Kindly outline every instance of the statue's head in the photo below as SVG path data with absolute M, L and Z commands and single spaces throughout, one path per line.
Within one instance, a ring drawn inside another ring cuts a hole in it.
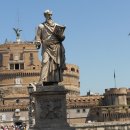
M 50 16 L 52 16 L 52 11 L 48 10 L 45 10 L 44 15 L 45 17 Z

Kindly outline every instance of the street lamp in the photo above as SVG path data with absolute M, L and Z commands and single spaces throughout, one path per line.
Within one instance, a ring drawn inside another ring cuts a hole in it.
M 29 127 L 30 129 L 33 125 L 32 111 L 33 107 L 32 109 L 32 102 L 33 98 L 32 94 L 34 90 L 32 85 L 30 83 L 28 87 L 29 99 L 29 114 L 28 112 L 29 118 Z
M 29 83 L 28 89 L 28 93 L 31 94 L 34 90 L 32 85 L 30 84 Z

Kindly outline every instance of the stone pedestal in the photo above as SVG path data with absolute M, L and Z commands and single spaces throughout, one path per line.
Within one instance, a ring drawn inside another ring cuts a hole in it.
M 67 91 L 65 90 L 64 86 L 52 85 L 54 86 L 48 85 L 50 86 L 37 86 L 36 90 L 33 94 L 33 95 L 35 98 L 35 125 L 33 129 L 36 130 L 74 130 L 74 128 L 72 128 L 68 125 L 67 121 L 66 106 L 66 95 Z

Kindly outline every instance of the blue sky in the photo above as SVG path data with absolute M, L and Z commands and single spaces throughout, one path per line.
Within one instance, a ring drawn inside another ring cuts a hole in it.
M 1 0 L 0 9 L 0 43 L 2 44 L 6 38 L 10 41 L 15 41 L 15 34 L 12 28 L 18 26 L 23 30 L 21 34 L 21 39 L 24 41 L 30 41 L 34 39 L 35 31 L 35 27 L 40 23 L 44 21 L 43 12 L 47 9 L 53 10 L 53 19 L 58 23 L 63 24 L 67 27 L 65 32 L 66 38 L 63 43 L 66 50 L 66 62 L 69 63 L 78 65 L 80 68 L 81 95 L 85 95 L 87 91 L 92 90 L 90 91 L 96 92 L 103 93 L 106 88 L 110 88 L 114 87 L 114 68 L 116 75 L 116 81 L 117 87 L 130 87 L 130 36 L 127 35 L 130 31 L 130 1 L 128 0 L 80 0 L 67 0 L 61 1 L 55 0 Z

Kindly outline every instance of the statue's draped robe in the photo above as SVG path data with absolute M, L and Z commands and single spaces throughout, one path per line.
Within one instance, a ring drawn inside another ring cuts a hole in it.
M 56 24 L 54 22 L 53 26 L 50 26 L 50 25 L 46 23 L 43 23 L 38 26 L 38 28 L 36 37 L 36 41 L 41 43 L 42 47 L 42 66 L 40 74 L 40 78 L 39 83 L 48 82 L 59 82 L 63 81 L 63 71 L 65 68 L 65 52 L 64 48 L 62 44 L 57 38 L 55 35 L 53 35 L 54 28 Z

